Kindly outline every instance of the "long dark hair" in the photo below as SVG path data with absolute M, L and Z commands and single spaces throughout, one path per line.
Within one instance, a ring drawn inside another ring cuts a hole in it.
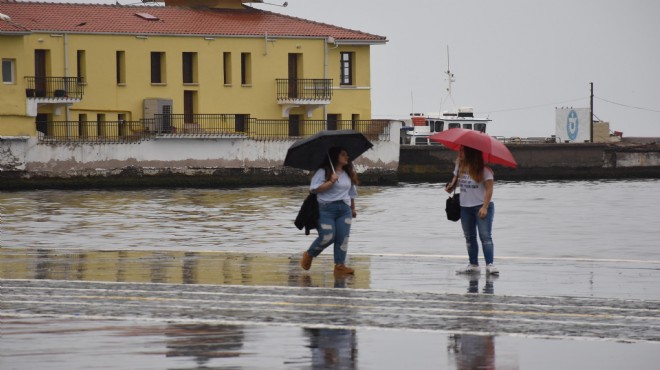
M 338 163 L 339 155 L 342 151 L 346 150 L 342 147 L 333 147 L 328 150 L 328 155 L 320 167 L 321 168 L 325 169 L 326 175 L 326 180 L 329 180 L 333 172 L 334 167 Z M 354 169 L 352 160 L 349 156 L 348 164 L 343 167 L 343 170 L 347 173 L 351 180 L 352 184 L 357 185 L 359 184 L 358 176 Z
M 464 146 L 462 147 L 464 156 L 460 163 L 459 172 L 462 173 L 468 173 L 472 179 L 478 182 L 482 182 L 484 175 L 484 168 L 485 166 L 483 158 L 483 153 L 479 150 Z

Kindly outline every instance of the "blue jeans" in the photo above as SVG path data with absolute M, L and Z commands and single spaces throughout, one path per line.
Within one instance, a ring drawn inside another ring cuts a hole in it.
M 319 217 L 317 229 L 319 235 L 311 244 L 307 252 L 313 257 L 317 257 L 325 248 L 334 243 L 334 260 L 335 264 L 345 264 L 348 247 L 348 242 L 352 220 L 352 212 L 350 206 L 341 200 L 324 204 L 319 203 Z
M 487 265 L 493 263 L 494 255 L 494 247 L 491 234 L 493 220 L 495 211 L 493 202 L 491 202 L 488 209 L 487 216 L 483 219 L 479 218 L 478 213 L 481 205 L 470 207 L 461 207 L 461 223 L 466 241 L 467 250 L 469 258 L 469 264 L 478 265 L 478 258 L 479 248 L 477 240 L 477 233 L 481 241 L 484 257 Z

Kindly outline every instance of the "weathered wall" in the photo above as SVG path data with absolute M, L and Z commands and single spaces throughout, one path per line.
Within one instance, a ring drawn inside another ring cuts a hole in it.
M 236 138 L 197 138 L 165 137 L 134 144 L 99 144 L 81 143 L 59 144 L 39 144 L 35 138 L 25 137 L 0 138 L 0 189 L 94 186 L 203 186 L 285 184 L 307 183 L 310 175 L 305 171 L 282 167 L 287 150 L 296 140 L 255 140 Z M 399 157 L 399 122 L 392 122 L 389 128 L 389 139 L 385 136 L 380 140 L 373 141 L 374 147 L 354 162 L 356 169 L 365 183 L 395 183 Z
M 529 144 L 508 146 L 519 165 L 517 169 L 495 166 L 496 178 L 502 180 L 531 180 L 615 178 L 641 177 L 660 178 L 660 144 L 634 145 L 596 144 L 584 144 Z M 401 150 L 398 177 L 398 181 L 415 181 L 446 182 L 451 178 L 457 153 L 440 146 L 402 146 Z

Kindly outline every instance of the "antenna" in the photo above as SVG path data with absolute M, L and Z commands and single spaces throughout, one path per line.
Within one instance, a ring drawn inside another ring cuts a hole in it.
M 447 69 L 445 73 L 447 76 L 448 86 L 446 90 L 447 92 L 447 96 L 451 101 L 452 105 L 452 109 L 456 110 L 455 109 L 455 104 L 453 100 L 452 91 L 452 83 L 455 82 L 454 74 L 450 71 L 449 59 L 449 47 L 447 44 Z

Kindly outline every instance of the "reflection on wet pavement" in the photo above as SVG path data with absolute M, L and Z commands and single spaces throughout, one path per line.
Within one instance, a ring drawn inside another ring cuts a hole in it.
M 627 364 L 645 365 L 658 351 L 648 351 L 649 346 L 660 345 L 660 303 L 654 283 L 657 271 L 640 262 L 623 271 L 611 269 L 606 261 L 555 263 L 550 261 L 520 262 L 506 269 L 506 277 L 454 274 L 455 260 L 425 256 L 350 256 L 356 276 L 334 277 L 331 254 L 319 258 L 310 272 L 301 270 L 298 255 L 218 252 L 25 250 L 1 248 L 0 253 L 0 317 L 2 329 L 0 362 L 7 360 L 17 368 L 34 369 L 48 362 L 50 369 L 92 368 L 100 358 L 119 363 L 115 368 L 139 368 L 205 369 L 214 367 L 244 369 L 315 368 L 370 369 L 428 368 L 469 369 L 474 368 L 519 369 L 518 356 L 530 352 L 529 342 L 544 346 L 570 339 L 578 349 L 589 345 L 584 341 L 607 341 L 590 354 L 609 346 L 629 359 Z M 570 284 L 543 284 L 542 269 L 573 272 Z M 617 289 L 624 299 L 612 297 L 607 287 L 596 290 L 593 281 L 615 281 L 626 289 Z M 572 292 L 572 296 L 528 294 L 542 290 Z M 561 348 L 579 359 L 581 354 L 573 348 Z M 613 361 L 596 368 L 615 369 Z M 544 369 L 545 364 L 537 363 L 525 368 Z M 405 345 L 405 354 L 391 349 Z M 592 293 L 601 291 L 608 294 L 599 296 Z M 583 284 L 582 274 L 591 284 Z
M 368 288 L 370 279 L 369 268 L 369 257 L 357 256 L 351 259 L 353 264 L 360 267 L 359 273 L 354 276 L 336 277 L 332 274 L 332 261 L 326 256 L 322 256 L 311 271 L 304 271 L 299 267 L 299 255 L 202 252 L 143 251 L 90 251 L 86 252 L 55 250 L 43 250 L 29 251 L 4 249 L 0 255 L 0 278 L 9 279 L 39 279 L 110 282 L 229 285 L 266 285 L 287 286 Z
M 205 324 L 169 324 L 164 333 L 166 339 L 167 357 L 192 357 L 198 366 L 207 365 L 212 359 L 219 358 L 236 357 L 240 356 L 244 340 L 244 332 L 242 326 L 213 325 Z
M 161 322 L 40 318 L 10 318 L 0 316 L 2 327 L 0 362 L 3 369 L 37 369 L 62 370 L 99 368 L 140 370 L 145 369 L 242 369 L 258 370 L 287 369 L 444 369 L 452 370 L 477 369 L 521 370 L 588 369 L 610 370 L 619 369 L 655 369 L 658 359 L 658 344 L 591 341 L 559 341 L 555 339 L 527 338 L 497 335 L 481 335 L 419 331 L 357 329 L 320 329 L 311 327 L 199 324 L 173 324 Z
M 485 369 L 495 369 L 495 349 L 494 336 L 490 335 L 483 335 L 483 336 L 467 334 L 450 335 L 448 349 L 450 356 L 454 357 L 456 364 L 456 368 L 460 370 Z
M 309 345 L 312 355 L 312 367 L 320 369 L 327 368 L 356 369 L 358 361 L 358 348 L 356 330 L 339 329 L 305 328 L 304 333 L 309 339 Z

